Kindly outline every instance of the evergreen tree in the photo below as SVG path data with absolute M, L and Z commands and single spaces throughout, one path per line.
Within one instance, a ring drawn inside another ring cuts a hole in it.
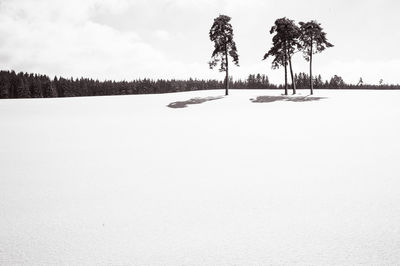
M 59 79 L 58 79 L 56 75 L 53 80 L 53 85 L 57 92 L 57 95 L 60 97 L 65 97 L 64 92 L 62 89 Z
M 363 86 L 364 83 L 362 78 L 361 76 L 357 85 L 358 86 Z
M 42 86 L 40 78 L 36 75 L 34 76 L 32 76 L 30 80 L 30 84 L 29 87 L 32 99 L 33 98 L 42 98 L 43 96 Z
M 10 96 L 10 90 L 11 84 L 9 78 L 9 74 L 5 72 L 2 71 L 0 74 L 0 98 L 9 98 Z
M 18 85 L 16 91 L 16 98 L 30 98 L 31 96 L 30 91 L 28 85 L 27 79 L 22 75 L 24 74 L 19 74 L 18 77 Z
M 229 56 L 232 57 L 233 61 L 235 65 L 239 66 L 239 57 L 237 51 L 236 44 L 233 39 L 233 29 L 231 24 L 229 23 L 231 19 L 229 16 L 221 15 L 213 20 L 214 22 L 210 30 L 209 35 L 211 41 L 214 42 L 214 50 L 212 54 L 212 59 L 209 63 L 211 70 L 220 63 L 220 71 L 226 73 L 225 81 L 225 85 L 226 95 L 230 94 L 229 93 Z
M 19 84 L 19 79 L 15 71 L 11 71 L 10 76 L 10 90 L 9 97 L 12 98 L 16 98 L 17 94 L 16 92 Z
M 299 27 L 295 25 L 294 21 L 286 18 L 281 18 L 276 20 L 270 31 L 270 34 L 275 34 L 273 38 L 273 45 L 268 52 L 264 56 L 264 60 L 271 56 L 275 58 L 274 59 L 271 66 L 275 69 L 283 66 L 285 70 L 285 95 L 289 94 L 288 93 L 287 70 L 288 63 L 290 68 L 292 83 L 293 94 L 296 94 L 296 88 L 292 65 L 292 56 L 300 44 L 298 39 L 300 35 L 300 31 Z
M 326 34 L 321 26 L 321 24 L 315 21 L 305 22 L 299 22 L 300 26 L 301 34 L 300 38 L 301 42 L 301 48 L 303 51 L 304 57 L 310 64 L 310 87 L 311 95 L 313 95 L 313 89 L 312 70 L 313 54 L 319 53 L 323 51 L 327 48 L 333 47 L 333 45 L 327 41 Z
M 315 80 L 315 87 L 317 88 L 321 88 L 323 87 L 323 83 L 321 75 L 317 75 L 319 76 L 316 76 L 314 80 Z
M 44 97 L 49 98 L 53 98 L 58 96 L 57 93 L 56 89 L 51 82 L 51 81 L 45 78 L 44 78 L 42 82 L 43 94 Z
M 88 87 L 86 82 L 82 77 L 79 82 L 79 88 L 81 92 L 82 97 L 83 96 L 87 96 L 89 95 L 88 91 Z M 107 87 L 111 87 L 111 84 L 107 86 Z
M 335 77 L 332 77 L 329 83 L 329 87 L 333 89 L 339 89 L 345 87 L 345 84 L 342 78 L 342 77 L 335 75 L 333 76 Z

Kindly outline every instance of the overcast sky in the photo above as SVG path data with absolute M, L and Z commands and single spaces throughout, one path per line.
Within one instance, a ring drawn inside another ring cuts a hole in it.
M 209 39 L 208 34 L 214 18 L 220 14 L 230 15 L 240 58 L 240 68 L 232 67 L 232 75 L 236 78 L 244 78 L 251 73 L 267 74 L 271 81 L 281 83 L 283 78 L 283 70 L 271 70 L 271 61 L 261 61 L 262 57 L 271 45 L 271 36 L 268 31 L 276 19 L 284 16 L 299 21 L 318 20 L 327 33 L 328 40 L 336 46 L 316 56 L 314 60 L 314 73 L 322 75 L 325 80 L 336 74 L 341 75 L 346 82 L 357 82 L 361 76 L 367 83 L 378 83 L 381 78 L 388 83 L 400 83 L 400 56 L 397 48 L 400 42 L 399 17 L 400 5 L 398 0 L 334 0 L 330 1 L 314 0 L 303 1 L 293 0 L 282 1 L 278 0 L 63 0 L 0 0 L 0 59 L 1 69 L 31 72 L 68 77 L 88 77 L 104 79 L 166 78 L 216 78 L 223 79 L 223 75 L 216 70 L 209 70 L 208 65 L 213 46 Z M 295 54 L 294 72 L 308 71 L 307 62 L 303 60 L 301 54 Z

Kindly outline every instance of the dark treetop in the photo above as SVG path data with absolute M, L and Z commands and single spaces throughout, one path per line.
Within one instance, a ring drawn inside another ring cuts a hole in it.
M 214 42 L 214 50 L 212 54 L 212 59 L 209 63 L 211 70 L 220 62 L 220 71 L 223 72 L 227 70 L 227 60 L 226 53 L 230 55 L 233 59 L 233 61 L 238 67 L 239 63 L 239 57 L 237 53 L 237 49 L 236 44 L 233 39 L 233 29 L 231 24 L 229 23 L 231 19 L 229 16 L 221 15 L 215 19 L 213 24 L 209 32 L 210 40 Z

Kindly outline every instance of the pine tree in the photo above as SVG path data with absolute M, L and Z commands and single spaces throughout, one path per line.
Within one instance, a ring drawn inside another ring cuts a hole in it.
M 335 75 L 333 76 L 335 77 L 332 77 L 329 83 L 329 87 L 335 89 L 339 89 L 344 87 L 345 86 L 345 82 L 343 81 L 342 77 Z
M 9 78 L 9 73 L 7 72 L 3 72 L 3 70 L 0 74 L 0 98 L 9 98 L 10 96 L 10 90 L 11 84 Z
M 28 83 L 25 77 L 21 74 L 19 74 L 18 77 L 18 85 L 16 89 L 16 98 L 30 98 L 31 96 L 30 91 L 28 85 Z
M 235 65 L 239 66 L 239 56 L 238 56 L 236 44 L 233 39 L 233 29 L 231 24 L 229 23 L 231 19 L 229 16 L 221 15 L 213 20 L 214 22 L 210 30 L 209 35 L 211 41 L 214 42 L 214 50 L 212 54 L 212 58 L 209 64 L 210 68 L 212 69 L 220 63 L 220 71 L 226 73 L 225 81 L 225 85 L 226 95 L 230 94 L 229 93 L 229 56 L 232 57 L 233 61 Z
M 275 34 L 273 38 L 273 45 L 268 52 L 264 56 L 264 60 L 271 56 L 275 58 L 272 63 L 272 68 L 276 69 L 283 65 L 285 72 L 285 95 L 289 94 L 288 93 L 287 70 L 288 63 L 289 64 L 292 83 L 293 94 L 296 94 L 296 88 L 295 79 L 293 73 L 292 60 L 291 60 L 294 53 L 299 47 L 300 45 L 298 38 L 300 37 L 300 31 L 299 27 L 295 25 L 294 21 L 286 18 L 281 18 L 276 20 L 274 26 L 271 27 L 270 34 Z
M 40 79 L 37 75 L 33 76 L 33 74 L 30 80 L 30 83 L 29 88 L 31 93 L 31 97 L 34 98 L 41 98 L 43 97 L 42 86 Z
M 357 85 L 358 86 L 363 86 L 364 83 L 362 78 L 361 76 Z
M 304 57 L 310 64 L 310 87 L 311 95 L 313 95 L 313 81 L 312 70 L 313 54 L 319 53 L 323 51 L 327 48 L 333 47 L 333 45 L 327 41 L 326 34 L 321 26 L 321 24 L 315 21 L 311 21 L 306 23 L 302 22 L 298 23 L 300 24 L 301 35 L 300 37 L 301 43 L 301 48 L 303 51 Z
M 42 81 L 43 96 L 47 98 L 53 98 L 58 96 L 57 93 L 56 89 L 53 85 L 51 81 L 47 78 L 43 78 Z

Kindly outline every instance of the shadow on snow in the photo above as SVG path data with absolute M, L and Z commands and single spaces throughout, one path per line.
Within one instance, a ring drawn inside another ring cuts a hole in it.
M 222 99 L 224 97 L 220 96 L 217 96 L 219 97 L 215 97 L 197 98 L 193 98 L 189 100 L 185 101 L 181 101 L 170 103 L 170 104 L 166 106 L 170 108 L 176 108 L 174 109 L 181 108 L 185 108 L 189 105 L 194 104 L 199 104 L 210 101 Z
M 287 96 L 260 96 L 255 99 L 249 99 L 254 103 L 268 103 L 280 101 L 299 102 L 305 102 L 318 101 L 323 99 L 327 99 L 325 97 L 321 97 L 303 96 L 291 97 Z

